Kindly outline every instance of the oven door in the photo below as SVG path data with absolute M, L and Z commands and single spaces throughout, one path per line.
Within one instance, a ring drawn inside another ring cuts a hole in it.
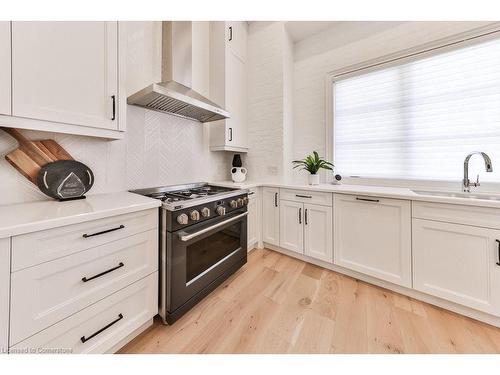
M 204 289 L 222 275 L 244 259 L 246 262 L 247 250 L 247 211 L 239 211 L 233 214 L 228 215 L 215 222 L 198 224 L 185 231 L 177 231 L 169 234 L 171 238 L 167 251 L 167 311 L 172 312 L 181 306 Z

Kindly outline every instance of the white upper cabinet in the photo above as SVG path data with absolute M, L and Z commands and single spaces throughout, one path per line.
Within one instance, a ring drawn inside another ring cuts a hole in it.
M 280 224 L 279 195 L 279 188 L 270 188 L 264 187 L 262 191 L 262 232 L 263 242 L 273 245 L 279 246 L 280 244 L 279 238 Z
M 228 119 L 210 123 L 210 150 L 215 151 L 223 151 L 246 152 L 248 147 L 247 140 L 247 69 L 246 62 L 247 36 L 247 22 L 239 21 L 237 22 L 211 22 L 210 33 L 210 99 L 227 110 L 231 114 Z
M 334 264 L 403 286 L 411 287 L 411 226 L 410 201 L 339 194 L 334 194 Z
M 2 21 L 0 24 L 0 115 L 11 115 L 11 47 L 10 26 L 10 22 Z
M 232 53 L 238 57 L 241 61 L 246 62 L 247 56 L 247 23 L 244 21 L 230 21 L 226 23 L 226 36 L 227 44 Z
M 118 89 L 118 22 L 12 22 L 12 115 L 21 118 L 47 121 L 47 128 L 38 130 L 58 131 L 56 123 L 73 125 L 92 129 L 119 130 Z M 85 134 L 81 129 L 78 133 Z
M 332 212 L 332 208 L 318 205 L 304 204 L 304 254 L 311 257 L 331 263 L 332 259 L 333 242 L 332 235 L 333 231 Z
M 8 239 L 0 239 L 0 354 L 5 352 L 8 348 L 9 324 L 9 311 L 10 279 L 10 240 Z
M 280 202 L 280 247 L 302 254 L 304 253 L 303 240 L 304 236 L 303 223 L 304 208 L 302 203 L 290 201 L 282 200 Z
M 413 219 L 413 269 L 414 289 L 495 315 L 500 317 L 500 242 L 500 230 L 490 229 L 457 224 L 417 219 Z

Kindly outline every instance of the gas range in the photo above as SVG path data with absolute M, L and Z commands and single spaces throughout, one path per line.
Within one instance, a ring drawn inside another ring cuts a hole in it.
M 159 313 L 166 324 L 172 324 L 187 311 L 246 263 L 247 259 L 247 207 L 248 201 L 247 190 L 213 186 L 206 183 L 193 184 L 135 190 L 131 192 L 162 200 L 159 218 L 160 222 L 160 254 Z
M 191 184 L 179 185 L 151 188 L 132 190 L 131 192 L 162 200 L 162 207 L 170 211 L 174 211 L 183 209 L 233 197 L 247 193 L 248 191 L 244 189 L 232 188 L 216 186 L 205 183 L 195 183 Z

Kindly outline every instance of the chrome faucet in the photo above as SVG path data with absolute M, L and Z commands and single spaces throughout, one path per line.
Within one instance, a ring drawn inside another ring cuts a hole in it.
M 464 161 L 464 169 L 463 188 L 463 192 L 470 192 L 470 188 L 471 186 L 475 187 L 480 186 L 479 179 L 479 175 L 477 175 L 476 183 L 471 183 L 469 179 L 469 161 L 471 157 L 475 154 L 479 154 L 484 158 L 486 172 L 491 172 L 493 171 L 492 167 L 492 163 L 490 157 L 486 153 L 477 151 L 471 153 L 467 155 Z

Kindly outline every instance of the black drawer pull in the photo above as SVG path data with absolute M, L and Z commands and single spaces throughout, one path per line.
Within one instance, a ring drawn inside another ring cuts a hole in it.
M 313 196 L 301 195 L 297 194 L 294 196 L 301 198 L 306 198 L 311 199 L 312 197 Z
M 89 340 L 93 338 L 112 326 L 125 317 L 120 313 L 118 316 L 118 318 L 113 321 L 97 331 L 91 335 L 87 337 L 83 336 L 80 339 L 82 343 L 84 343 Z
M 91 237 L 108 233 L 122 229 L 126 228 L 125 227 L 124 225 L 121 225 L 118 227 L 103 231 L 91 234 L 83 234 L 83 238 L 87 238 Z
M 83 282 L 87 282 L 102 276 L 114 271 L 124 266 L 124 263 L 120 262 L 118 266 L 112 268 L 100 273 L 88 278 L 87 277 L 83 277 L 82 280 Z
M 498 261 L 496 263 L 499 267 L 500 265 L 500 240 L 497 239 L 496 241 L 498 246 Z
M 356 197 L 356 200 L 363 201 L 371 202 L 375 202 L 378 203 L 379 201 L 379 199 L 375 199 L 363 198 Z

